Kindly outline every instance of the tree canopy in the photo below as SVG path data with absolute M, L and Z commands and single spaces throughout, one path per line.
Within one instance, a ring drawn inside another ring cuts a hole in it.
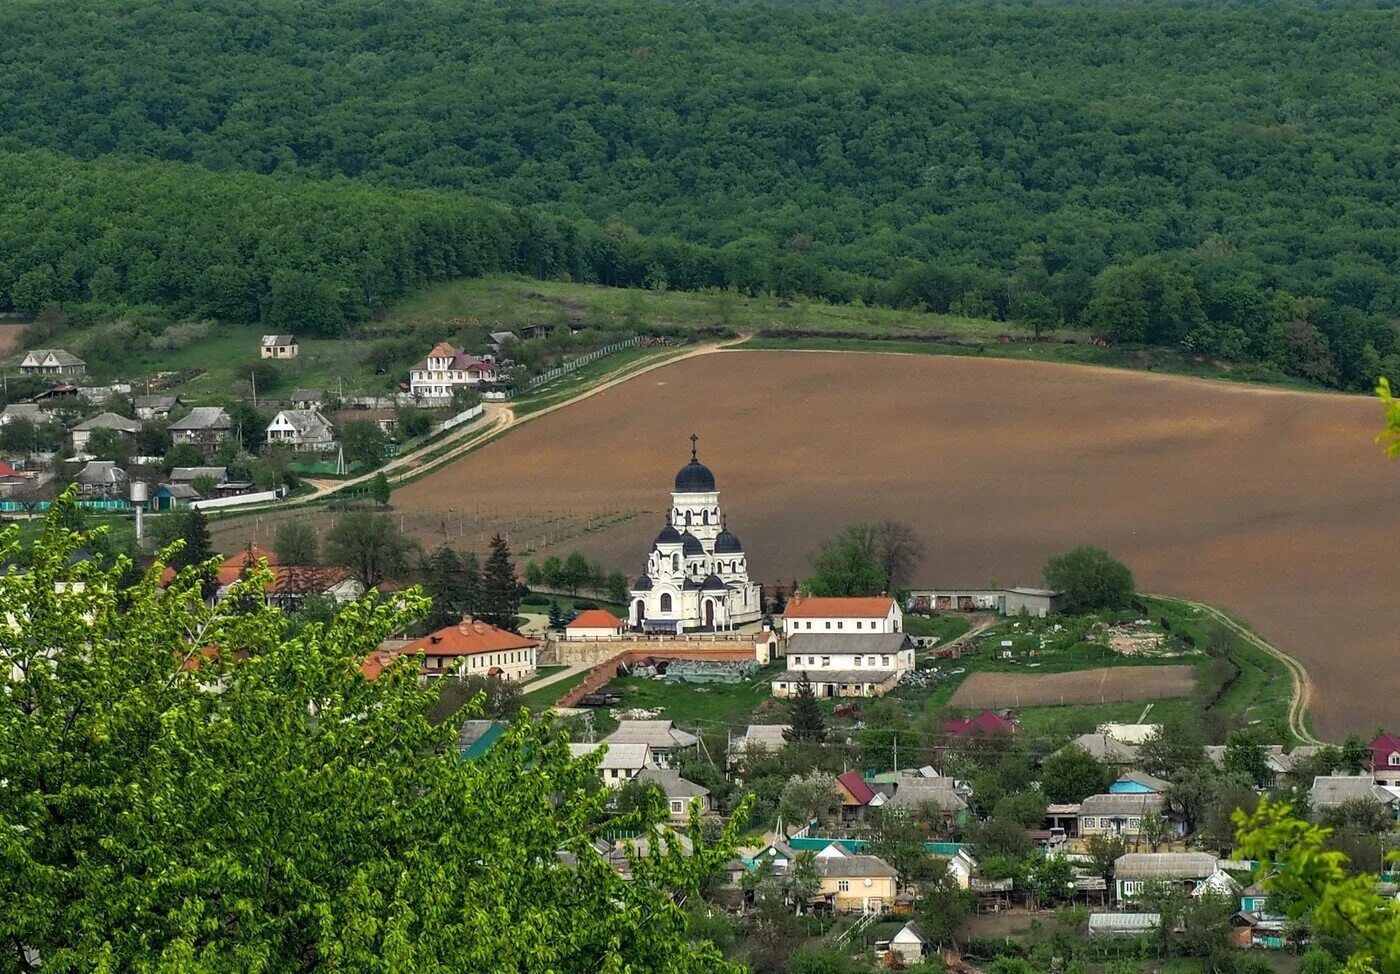
M 617 818 L 606 811 L 594 759 L 571 760 L 564 735 L 521 714 L 487 755 L 465 762 L 455 753 L 453 726 L 427 720 L 438 694 L 419 682 L 415 659 L 404 658 L 367 681 L 358 666 L 383 638 L 425 607 L 417 592 L 349 605 L 331 621 L 291 630 L 289 619 L 262 599 L 266 570 L 252 570 L 234 597 L 209 607 L 201 596 L 201 566 L 185 567 L 162 595 L 159 562 L 132 587 L 121 587 L 127 561 L 71 558 L 88 539 L 62 527 L 72 496 L 60 500 L 37 542 L 21 553 L 16 525 L 0 534 L 7 564 L 23 552 L 28 569 L 0 575 L 0 608 L 24 624 L 0 627 L 0 886 L 0 970 L 100 970 L 290 972 L 324 968 L 361 971 L 733 971 L 710 945 L 690 938 L 682 902 L 733 853 L 734 829 L 713 844 L 692 826 L 693 857 L 657 844 L 658 855 L 634 863 L 627 882 L 589 844 L 601 828 L 647 830 L 665 813 L 657 804 Z
M 329 331 L 411 286 L 488 267 L 620 285 L 693 289 L 714 286 L 880 303 L 1016 321 L 1038 331 L 1064 323 L 1120 342 L 1148 341 L 1362 391 L 1400 368 L 1400 247 L 1399 117 L 1389 105 L 1394 13 L 1385 2 L 1204 5 L 1127 2 L 988 4 L 841 3 L 506 2 L 463 6 L 427 0 L 254 0 L 239 4 L 122 0 L 94 7 L 19 0 L 0 9 L 0 51 L 9 69 L 0 100 L 0 185 L 0 305 L 36 310 L 49 300 L 164 304 L 210 316 Z
M 1047 560 L 1044 570 L 1044 580 L 1048 586 L 1062 593 L 1062 608 L 1069 613 L 1081 613 L 1104 609 L 1114 609 L 1126 607 L 1133 594 L 1134 588 L 1133 576 L 1128 567 L 1115 559 L 1105 550 L 1091 546 L 1080 546 L 1064 554 L 1054 556 Z

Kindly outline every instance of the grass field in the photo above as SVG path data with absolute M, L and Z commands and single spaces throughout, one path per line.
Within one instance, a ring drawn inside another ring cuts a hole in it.
M 904 631 L 911 636 L 935 636 L 939 638 L 939 645 L 944 645 L 967 632 L 971 626 L 966 617 L 961 615 L 945 614 L 926 616 L 911 614 L 904 615 Z
M 754 678 L 737 684 L 711 684 L 699 685 L 667 682 L 643 677 L 622 677 L 609 683 L 605 690 L 623 695 L 621 709 L 640 708 L 661 708 L 663 719 L 670 719 L 688 731 L 727 724 L 739 734 L 760 708 L 782 714 L 787 706 L 771 696 L 771 678 L 785 667 L 781 661 L 762 668 Z M 595 724 L 602 734 L 610 733 L 617 725 L 605 709 L 595 712 Z
M 583 681 L 589 673 L 585 668 L 573 676 L 522 695 L 521 705 L 537 712 L 545 710 L 552 706 L 558 700 Z

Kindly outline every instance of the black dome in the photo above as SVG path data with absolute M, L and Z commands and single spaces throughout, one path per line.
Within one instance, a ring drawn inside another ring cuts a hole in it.
M 675 477 L 674 488 L 675 492 L 709 492 L 715 490 L 715 477 L 708 467 L 694 458 L 680 469 Z
M 701 555 L 705 554 L 705 550 L 699 539 L 687 531 L 678 538 L 683 543 L 683 554 L 688 555 Z
M 716 537 L 713 551 L 717 554 L 729 554 L 742 553 L 743 549 L 740 541 L 736 535 L 724 529 Z
M 704 582 L 702 586 L 702 590 L 706 591 L 723 590 L 727 588 L 725 584 L 718 576 L 711 574 Z
M 682 540 L 682 536 L 669 522 L 658 535 L 654 543 L 657 545 L 669 543 L 680 543 Z
M 632 591 L 651 591 L 653 586 L 650 577 L 645 574 L 641 574 L 636 578 L 632 587 Z
M 701 589 L 701 583 L 693 578 L 688 577 L 684 579 L 682 586 L 683 590 L 688 591 L 697 591 Z

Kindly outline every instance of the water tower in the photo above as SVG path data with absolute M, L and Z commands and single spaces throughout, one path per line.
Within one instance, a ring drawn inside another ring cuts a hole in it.
M 146 483 L 142 481 L 132 481 L 130 487 L 130 497 L 135 516 L 135 532 L 137 547 L 141 546 L 144 538 L 144 527 L 143 518 L 145 506 L 148 500 L 148 488 Z

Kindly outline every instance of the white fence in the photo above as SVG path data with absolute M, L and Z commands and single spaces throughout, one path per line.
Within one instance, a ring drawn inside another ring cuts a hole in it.
M 546 383 L 569 373 L 602 357 L 639 344 L 643 336 L 637 335 L 629 339 L 606 346 L 563 364 L 534 377 L 527 382 L 526 388 L 532 390 Z
M 438 427 L 438 432 L 444 432 L 482 416 L 485 407 L 479 403 L 448 419 Z
M 203 509 L 223 508 L 274 501 L 279 497 L 278 491 L 264 491 L 226 497 L 206 499 L 189 502 L 188 507 Z

